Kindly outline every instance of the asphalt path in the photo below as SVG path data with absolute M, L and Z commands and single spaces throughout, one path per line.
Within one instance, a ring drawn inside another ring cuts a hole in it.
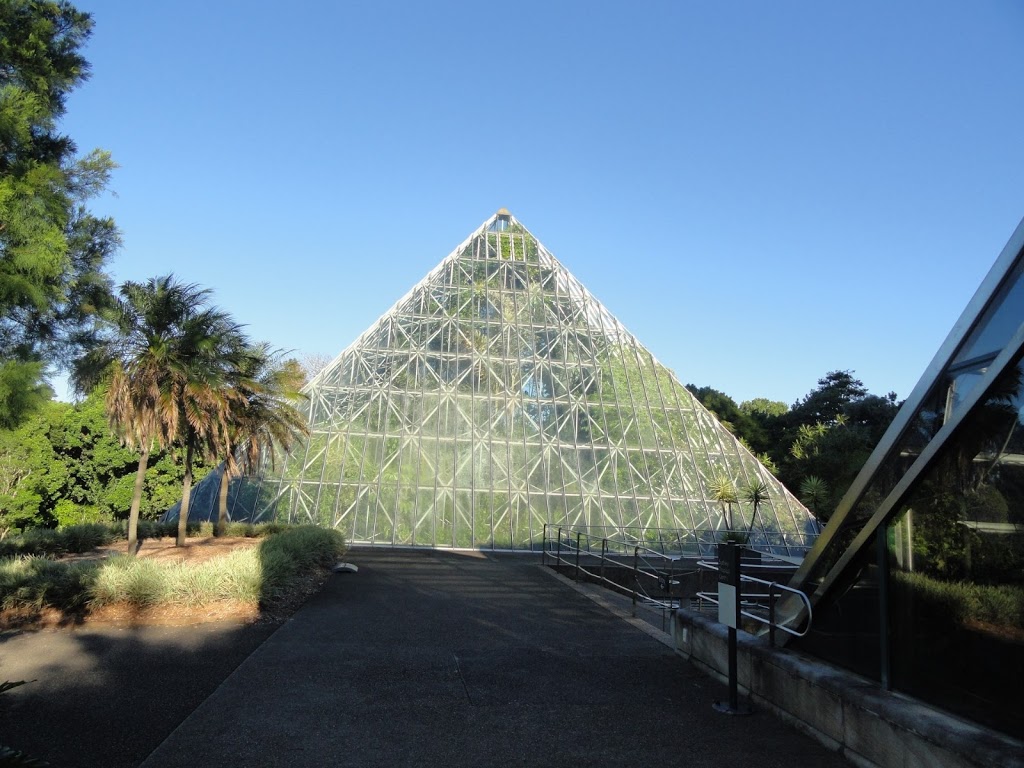
M 0 743 L 23 749 L 60 766 L 473 766 L 494 764 L 532 766 L 845 766 L 842 758 L 765 712 L 739 718 L 714 712 L 712 702 L 726 698 L 725 688 L 674 654 L 649 626 L 623 619 L 540 566 L 534 557 L 423 551 L 354 550 L 348 557 L 360 572 L 332 576 L 321 590 L 279 628 L 206 625 L 198 627 L 35 632 L 0 638 L 0 679 L 35 678 L 36 682 L 3 695 Z

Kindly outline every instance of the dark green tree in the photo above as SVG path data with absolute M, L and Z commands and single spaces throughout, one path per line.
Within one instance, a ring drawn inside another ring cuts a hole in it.
M 695 396 L 702 405 L 715 415 L 719 422 L 740 439 L 755 453 L 765 453 L 768 447 L 764 430 L 748 411 L 743 409 L 727 394 L 708 386 L 700 387 L 687 383 L 686 388 Z
M 814 495 L 815 511 L 820 518 L 827 519 L 854 479 L 890 424 L 899 408 L 895 393 L 879 396 L 870 394 L 861 381 L 855 378 L 851 371 L 832 371 L 818 381 L 818 386 L 780 417 L 782 435 L 775 454 L 781 480 L 791 489 L 799 489 L 809 476 L 821 481 Z
M 35 527 L 63 526 L 87 522 L 124 520 L 128 517 L 139 455 L 124 447 L 108 425 L 102 387 L 98 389 L 75 405 L 53 401 L 45 404 L 15 430 L 0 430 L 0 535 Z M 158 451 L 151 454 L 144 488 L 140 500 L 140 518 L 155 519 L 179 498 L 183 476 L 182 467 L 170 451 Z
M 96 314 L 110 304 L 110 281 L 103 268 L 120 241 L 113 220 L 93 216 L 84 205 L 106 187 L 113 164 L 108 153 L 97 150 L 78 158 L 75 143 L 58 130 L 68 94 L 88 77 L 88 64 L 79 52 L 93 28 L 89 15 L 60 0 L 3 0 L 0 4 L 0 427 L 12 427 L 51 396 L 46 376 L 53 367 L 63 368 L 94 340 Z

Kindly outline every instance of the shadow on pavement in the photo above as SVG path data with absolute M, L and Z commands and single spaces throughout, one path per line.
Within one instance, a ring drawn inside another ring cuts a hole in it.
M 0 679 L 34 681 L 0 696 L 0 743 L 60 766 L 136 766 L 246 658 L 278 627 L 270 623 L 246 625 L 225 622 L 182 627 L 144 627 L 86 626 L 56 630 L 11 631 L 0 634 Z

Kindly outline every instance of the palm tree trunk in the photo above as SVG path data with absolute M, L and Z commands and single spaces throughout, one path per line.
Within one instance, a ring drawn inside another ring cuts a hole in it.
M 138 524 L 145 476 L 150 452 L 148 442 L 143 450 L 140 458 L 136 475 L 128 523 L 127 538 L 128 536 L 127 549 L 129 555 L 135 555 L 138 548 L 137 540 Z
M 218 521 L 215 530 L 215 535 L 219 537 L 226 533 L 226 527 L 228 519 L 227 512 L 227 506 L 228 492 L 230 479 L 226 462 L 222 470 L 219 493 L 218 506 Z
M 176 546 L 181 547 L 185 545 L 189 512 L 191 489 L 193 476 L 192 471 L 193 452 L 192 445 L 190 444 L 186 447 L 185 470 L 183 485 L 183 494 L 179 514 L 178 527 L 176 541 Z

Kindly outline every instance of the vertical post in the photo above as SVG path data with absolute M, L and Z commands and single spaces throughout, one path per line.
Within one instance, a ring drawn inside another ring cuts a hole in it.
M 717 711 L 727 714 L 738 715 L 750 714 L 750 709 L 739 705 L 738 686 L 737 629 L 740 623 L 741 601 L 741 548 L 732 541 L 718 545 L 718 583 L 719 621 L 728 627 L 728 672 L 729 698 L 728 702 L 715 702 L 714 707 Z
M 889 605 L 890 601 L 889 586 L 887 533 L 887 525 L 882 525 L 877 528 L 876 538 L 879 602 L 880 682 L 884 690 L 891 690 L 890 675 L 890 657 L 889 626 L 890 622 L 889 613 Z
M 674 579 L 674 567 L 675 561 L 672 559 L 669 560 L 669 576 L 667 586 L 668 600 L 669 608 L 672 608 L 672 586 Z
M 769 586 L 768 596 L 769 604 L 768 608 L 769 612 L 769 637 L 770 647 L 775 648 L 775 632 L 776 628 L 775 623 L 775 614 L 774 591 L 776 585 L 773 581 Z
M 633 582 L 632 595 L 633 615 L 636 615 L 637 592 L 638 574 L 638 565 L 639 545 L 633 549 L 634 551 Z
M 556 570 L 561 564 L 561 555 L 562 533 L 562 529 L 560 526 L 558 529 L 558 538 L 556 560 Z
M 575 581 L 578 582 L 579 580 L 579 563 L 580 555 L 581 533 L 577 531 L 576 542 L 575 571 Z
M 544 522 L 542 532 L 542 566 L 546 566 L 547 535 L 548 524 Z
M 600 566 L 599 571 L 600 577 L 603 582 L 604 579 L 604 575 L 605 559 L 607 551 L 607 539 L 603 537 L 602 542 L 602 546 Z

